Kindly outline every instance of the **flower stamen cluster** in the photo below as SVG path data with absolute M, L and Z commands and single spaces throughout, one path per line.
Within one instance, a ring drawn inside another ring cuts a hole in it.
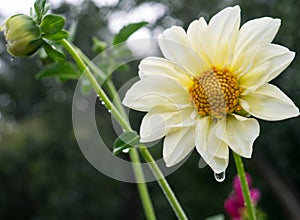
M 199 116 L 207 116 L 209 115 L 215 118 L 219 119 L 223 118 L 227 114 L 234 112 L 238 112 L 242 109 L 239 104 L 239 97 L 243 89 L 239 87 L 238 82 L 235 76 L 227 69 L 218 69 L 214 67 L 212 69 L 203 73 L 197 78 L 192 78 L 193 84 L 189 89 L 189 93 L 191 94 L 193 103 L 197 109 Z

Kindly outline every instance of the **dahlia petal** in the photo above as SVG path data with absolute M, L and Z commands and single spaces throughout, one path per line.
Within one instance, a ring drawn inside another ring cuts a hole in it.
M 251 158 L 252 152 L 252 148 L 254 140 L 258 137 L 259 133 L 259 125 L 256 119 L 251 118 L 247 118 L 237 115 L 232 114 L 226 117 L 225 121 L 224 126 L 218 126 L 216 130 L 216 136 L 220 139 L 224 141 L 233 151 L 241 156 L 248 158 Z
M 265 17 L 257 19 L 251 20 L 247 22 L 241 27 L 235 49 L 235 57 L 238 57 L 243 53 L 251 48 L 271 43 L 275 36 L 278 31 L 280 24 L 280 19 L 275 19 L 268 17 Z
M 193 149 L 195 145 L 195 127 L 191 126 L 187 127 L 177 128 L 175 132 L 171 132 L 173 133 L 167 135 L 164 140 L 163 151 L 163 157 L 167 167 L 173 166 L 185 158 Z
M 198 152 L 208 165 L 212 168 L 215 173 L 220 173 L 226 170 L 227 166 L 228 166 L 229 154 L 228 146 L 214 134 L 217 126 L 220 126 L 212 120 L 211 117 L 206 117 L 199 120 L 196 127 L 196 134 L 195 136 L 196 148 Z
M 265 83 L 270 81 L 279 75 L 292 61 L 294 59 L 295 53 L 290 51 L 286 48 L 282 46 L 273 44 L 268 45 L 264 46 L 257 50 L 255 57 L 253 61 L 253 68 L 240 74 L 239 81 L 242 87 L 247 88 L 247 90 L 253 91 Z
M 156 75 L 167 77 L 179 82 L 180 83 L 185 86 L 188 87 L 191 82 L 190 75 L 192 75 L 193 74 L 187 72 L 189 71 L 185 69 L 186 68 L 169 60 L 163 58 L 155 57 L 149 57 L 142 60 L 139 66 L 139 75 L 141 79 L 142 79 Z
M 186 89 L 182 87 L 179 83 L 169 78 L 160 76 L 154 76 L 140 80 L 133 85 L 127 92 L 123 101 L 123 104 L 128 107 L 141 111 L 148 111 L 152 108 L 163 104 L 168 106 L 172 106 L 176 109 L 180 108 L 180 105 L 190 105 L 190 96 Z
M 195 125 L 195 120 L 192 116 L 195 109 L 193 106 L 187 107 L 183 109 L 179 110 L 166 108 L 165 106 L 157 106 L 149 111 L 144 117 L 141 124 L 140 131 L 141 138 L 141 142 L 149 142 L 160 139 L 168 133 L 172 128 L 177 127 L 186 127 Z
M 209 57 L 209 50 L 207 46 L 207 44 L 203 43 L 207 41 L 206 40 L 205 31 L 207 27 L 207 24 L 204 18 L 202 17 L 198 20 L 196 20 L 192 22 L 189 26 L 187 30 L 187 36 L 189 43 L 195 52 L 205 59 L 207 63 L 212 64 L 212 57 Z
M 258 118 L 271 121 L 281 120 L 293 117 L 299 116 L 299 109 L 295 105 L 290 98 L 285 95 L 280 89 L 273 85 L 269 84 L 265 84 L 253 92 L 244 96 L 240 96 L 240 103 L 243 109 L 244 109 L 252 115 Z
M 268 72 L 266 82 L 269 82 L 275 78 L 284 70 L 288 67 L 294 58 L 295 56 L 295 52 L 294 52 L 289 51 L 284 54 L 281 54 L 283 55 L 277 57 L 273 57 L 271 67 Z
M 210 49 L 211 57 L 213 57 L 213 65 L 219 68 L 222 68 L 230 63 L 233 57 L 233 52 L 239 31 L 240 21 L 240 9 L 239 5 L 234 7 L 229 7 L 224 9 L 212 17 L 208 25 L 206 36 L 206 40 L 205 44 L 208 44 Z
M 207 70 L 209 66 L 204 59 L 197 55 L 193 49 L 189 44 L 186 34 L 183 28 L 176 26 L 174 26 L 164 31 L 160 36 L 158 40 L 160 48 L 163 54 L 166 58 L 179 64 L 186 67 L 189 71 L 191 73 L 195 75 Z
M 263 81 L 259 81 L 263 78 L 266 78 L 266 74 L 271 67 L 270 68 L 271 64 L 270 62 L 266 62 L 259 65 L 252 69 L 246 74 L 240 77 L 239 79 L 240 87 L 244 89 L 242 93 L 243 94 L 247 94 L 251 92 L 256 89 L 263 84 L 265 84 L 265 80 Z

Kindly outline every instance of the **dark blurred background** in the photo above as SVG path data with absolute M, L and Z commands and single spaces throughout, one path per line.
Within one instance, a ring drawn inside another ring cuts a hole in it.
M 81 152 L 76 142 L 72 127 L 71 113 L 72 99 L 76 81 L 62 82 L 52 78 L 37 79 L 36 74 L 45 68 L 37 56 L 26 59 L 12 58 L 6 51 L 4 39 L 1 32 L 0 51 L 0 220 L 15 219 L 49 220 L 60 219 L 145 219 L 135 185 L 116 181 L 105 176 L 90 165 Z M 190 22 L 203 15 L 207 20 L 214 14 L 225 7 L 240 4 L 242 11 L 242 22 L 257 17 L 269 16 L 281 18 L 282 24 L 274 42 L 285 46 L 299 54 L 300 50 L 299 10 L 300 0 L 254 0 L 250 1 L 226 0 L 222 1 L 212 0 L 208 1 L 200 0 L 181 1 L 177 0 L 149 1 L 136 0 L 114 1 L 110 4 L 103 5 L 97 4 L 90 0 L 85 0 L 80 7 L 65 3 L 52 8 L 53 12 L 64 15 L 67 19 L 67 29 L 76 25 L 74 43 L 92 59 L 96 54 L 92 52 L 92 37 L 97 37 L 110 43 L 113 35 L 126 23 L 148 20 L 149 24 L 135 35 L 136 38 L 140 36 L 156 36 L 163 30 L 175 24 L 187 27 Z M 267 213 L 268 219 L 274 220 L 291 219 L 299 219 L 300 151 L 299 118 L 277 122 L 260 121 L 261 134 L 255 143 L 253 159 L 244 161 L 246 168 L 253 178 L 253 185 L 261 190 L 262 196 L 259 207 Z M 231 185 L 235 170 L 234 163 L 231 159 L 224 183 L 217 183 L 210 168 L 198 169 L 199 155 L 194 151 L 185 164 L 167 178 L 177 195 L 190 219 L 204 219 L 215 214 L 224 213 L 223 204 L 232 189 Z M 278 86 L 299 106 L 300 102 L 300 59 L 297 55 L 290 67 L 280 76 L 272 82 Z M 176 219 L 172 211 L 156 182 L 148 184 L 158 219 Z M 104 135 L 112 144 L 115 134 L 111 128 L 109 114 L 100 104 L 97 108 L 97 117 L 102 125 L 108 125 Z M 116 73 L 113 78 L 117 85 L 137 75 L 137 62 L 132 62 L 127 72 Z M 159 158 L 161 154 L 161 143 L 151 149 Z M 138 113 L 132 125 L 137 128 L 142 115 Z

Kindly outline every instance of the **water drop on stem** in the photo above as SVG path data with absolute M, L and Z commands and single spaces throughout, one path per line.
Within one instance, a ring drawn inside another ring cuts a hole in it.
M 128 147 L 127 149 L 123 149 L 122 152 L 124 153 L 128 153 L 130 149 Z
M 225 179 L 225 171 L 224 171 L 220 173 L 214 173 L 214 178 L 215 176 L 216 181 L 221 182 L 223 182 Z

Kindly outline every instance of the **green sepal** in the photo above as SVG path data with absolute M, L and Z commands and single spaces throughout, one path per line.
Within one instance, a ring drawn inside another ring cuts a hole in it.
M 65 62 L 63 63 L 54 63 L 47 65 L 47 68 L 37 74 L 37 78 L 53 77 L 57 77 L 62 81 L 73 79 L 79 79 L 81 75 L 78 71 L 76 67 L 73 63 Z
M 28 51 L 26 55 L 28 56 L 33 55 L 36 51 L 40 49 L 40 47 L 44 44 L 44 40 L 40 38 L 36 38 L 38 39 L 33 40 L 28 44 L 27 48 L 31 50 L 29 51 Z
M 59 41 L 68 37 L 69 33 L 65 30 L 61 30 L 54 34 L 49 34 L 51 35 L 47 34 L 43 35 L 43 37 L 48 39 L 51 40 L 55 41 Z
M 45 13 L 45 8 L 46 0 L 36 0 L 34 4 L 34 7 L 36 16 L 36 20 L 39 25 L 40 23 L 42 18 Z
M 58 62 L 64 62 L 66 59 L 65 55 L 61 52 L 59 51 L 49 44 L 45 42 L 44 42 L 43 46 L 45 50 L 45 51 L 49 57 L 50 58 L 55 61 Z
M 136 131 L 129 131 L 122 134 L 116 139 L 114 143 L 114 147 L 113 152 L 115 155 L 127 150 L 131 150 L 129 149 L 132 148 L 140 144 L 140 137 L 137 133 Z
M 47 14 L 43 19 L 41 23 L 41 28 L 42 32 L 46 34 L 47 35 L 51 35 L 55 34 L 60 31 L 61 31 L 65 24 L 65 18 L 61 16 L 53 14 Z
M 135 32 L 144 26 L 148 24 L 148 22 L 140 22 L 138 23 L 133 23 L 123 27 L 119 32 L 119 33 L 115 35 L 113 41 L 113 45 L 115 45 L 121 43 L 125 41 Z

